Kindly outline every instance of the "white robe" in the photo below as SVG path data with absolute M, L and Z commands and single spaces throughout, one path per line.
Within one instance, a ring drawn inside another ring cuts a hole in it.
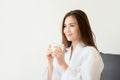
M 54 65 L 52 77 L 52 80 L 100 80 L 101 74 L 104 67 L 103 61 L 101 57 L 99 52 L 93 47 L 92 46 L 88 46 L 84 47 L 82 44 L 78 44 L 75 49 L 72 56 L 71 61 L 70 59 L 71 47 L 67 49 L 67 52 L 65 54 L 65 60 L 68 66 L 68 67 L 64 72 L 62 69 L 58 64 L 56 60 L 55 58 L 53 63 Z M 42 80 L 48 80 L 48 69 L 46 68 L 43 73 L 41 79 Z

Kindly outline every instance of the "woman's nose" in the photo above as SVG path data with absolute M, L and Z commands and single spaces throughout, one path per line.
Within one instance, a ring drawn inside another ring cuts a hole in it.
M 68 27 L 66 27 L 65 30 L 65 32 L 70 32 L 70 28 Z
M 70 29 L 69 27 L 66 27 L 66 30 L 67 32 L 71 30 Z

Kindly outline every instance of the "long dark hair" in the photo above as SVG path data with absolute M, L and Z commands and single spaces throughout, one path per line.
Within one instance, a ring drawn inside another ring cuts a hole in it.
M 73 10 L 69 12 L 64 16 L 62 24 L 62 42 L 65 46 L 66 48 L 69 47 L 70 47 L 72 42 L 67 40 L 67 39 L 64 33 L 64 24 L 65 20 L 68 16 L 72 16 L 75 17 L 78 23 L 79 28 L 81 35 L 82 40 L 85 45 L 88 46 L 92 46 L 96 48 L 98 50 L 95 44 L 95 40 L 94 35 L 91 29 L 91 26 L 90 26 L 88 18 L 86 14 L 84 14 L 86 13 L 81 10 Z

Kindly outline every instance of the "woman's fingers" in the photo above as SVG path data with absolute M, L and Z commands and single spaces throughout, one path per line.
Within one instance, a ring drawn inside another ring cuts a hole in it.
M 49 45 L 47 55 L 51 55 L 53 57 L 61 57 L 63 54 L 63 52 L 61 48 L 57 46 L 54 46 L 55 49 L 53 50 L 51 49 L 51 45 Z
M 49 45 L 47 50 L 46 53 L 47 56 L 51 56 L 52 52 L 51 47 L 51 45 Z
M 62 52 L 58 50 L 55 50 L 52 54 L 53 56 L 58 58 L 63 56 Z
M 62 49 L 60 47 L 56 46 L 55 47 L 54 46 L 55 50 L 62 51 Z

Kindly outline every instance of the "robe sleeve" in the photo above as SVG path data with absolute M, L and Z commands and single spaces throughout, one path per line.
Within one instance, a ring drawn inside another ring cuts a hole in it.
M 58 65 L 57 65 L 55 60 L 54 59 L 53 66 L 55 67 L 53 67 L 52 80 L 60 80 L 61 76 L 60 72 L 58 68 Z M 41 80 L 48 80 L 48 68 L 47 66 L 43 72 L 42 77 L 41 75 Z
M 95 48 L 91 47 L 86 47 L 88 48 L 84 48 L 86 49 L 81 53 L 85 55 L 83 56 L 82 57 L 82 62 L 80 62 L 80 58 L 79 57 L 81 56 L 77 56 L 77 57 L 74 61 L 76 62 L 74 62 L 75 64 L 71 66 L 71 65 L 67 68 L 63 75 L 62 80 L 100 80 L 102 69 L 103 71 L 104 65 L 102 59 L 99 53 Z

